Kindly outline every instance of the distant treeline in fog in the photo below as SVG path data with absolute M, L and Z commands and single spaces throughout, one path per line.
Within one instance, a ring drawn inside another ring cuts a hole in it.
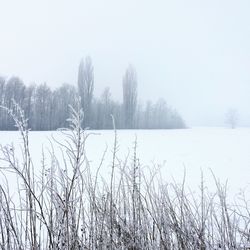
M 137 78 L 135 69 L 131 66 L 128 67 L 122 80 L 123 94 L 123 98 L 122 103 L 112 100 L 111 93 L 109 87 L 105 88 L 100 98 L 93 97 L 94 85 L 94 72 L 91 58 L 87 57 L 81 61 L 79 68 L 77 89 L 74 85 L 64 84 L 53 91 L 46 83 L 37 85 L 25 85 L 21 79 L 17 77 L 12 77 L 8 79 L 0 76 L 0 105 L 8 108 L 12 107 L 14 99 L 22 108 L 28 120 L 29 127 L 33 130 L 53 130 L 68 126 L 67 118 L 69 117 L 69 105 L 76 106 L 80 97 L 80 104 L 84 112 L 84 122 L 83 126 L 92 129 L 113 129 L 113 124 L 111 114 L 113 115 L 117 129 L 163 129 L 184 128 L 185 124 L 182 118 L 175 109 L 170 108 L 163 99 L 159 99 L 155 104 L 148 100 L 145 105 L 138 104 L 137 95 Z M 4 109 L 0 109 L 0 130 L 11 130 L 15 129 L 13 121 Z

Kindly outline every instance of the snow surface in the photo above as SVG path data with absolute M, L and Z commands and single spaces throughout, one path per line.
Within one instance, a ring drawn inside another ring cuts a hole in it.
M 139 158 L 141 165 L 153 166 L 162 165 L 161 170 L 162 179 L 167 182 L 172 182 L 174 180 L 181 182 L 186 171 L 186 184 L 193 189 L 199 187 L 201 178 L 201 169 L 205 180 L 205 185 L 211 188 L 216 187 L 211 172 L 224 183 L 228 180 L 228 185 L 229 191 L 235 194 L 241 189 L 248 187 L 250 182 L 249 176 L 250 170 L 250 128 L 239 128 L 235 129 L 219 128 L 190 128 L 192 129 L 168 130 L 117 130 L 119 150 L 117 154 L 118 158 L 122 160 L 129 154 L 128 158 L 132 163 L 133 155 L 133 150 L 135 138 L 137 138 L 137 157 Z M 114 131 L 103 131 L 89 131 L 91 134 L 86 143 L 86 153 L 93 169 L 96 169 L 100 162 L 105 148 L 107 147 L 107 154 L 101 172 L 104 177 L 108 177 L 110 172 L 110 167 L 114 138 Z M 62 141 L 64 136 L 59 132 L 35 132 L 30 132 L 30 142 L 32 158 L 36 169 L 40 169 L 42 147 L 48 157 L 47 149 L 50 147 L 51 134 Z M 20 141 L 20 136 L 18 132 L 12 132 L 0 131 L 0 144 L 3 145 L 13 143 L 15 148 L 18 150 Z M 55 150 L 57 150 L 57 146 L 54 142 Z M 57 152 L 60 155 L 59 149 Z

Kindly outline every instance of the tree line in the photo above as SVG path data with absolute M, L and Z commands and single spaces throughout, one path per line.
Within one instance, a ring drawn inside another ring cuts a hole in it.
M 64 84 L 53 91 L 46 83 L 37 85 L 33 84 L 28 86 L 18 77 L 12 77 L 8 79 L 0 76 L 0 105 L 9 108 L 13 107 L 13 99 L 19 104 L 28 118 L 28 125 L 33 130 L 53 130 L 68 126 L 67 118 L 69 117 L 69 105 L 75 107 L 80 103 L 81 107 L 84 112 L 84 122 L 83 126 L 92 129 L 113 129 L 112 114 L 115 120 L 116 128 L 121 129 L 163 129 L 184 128 L 185 124 L 182 118 L 175 109 L 168 106 L 165 100 L 159 99 L 155 104 L 148 100 L 145 105 L 138 104 L 137 81 L 136 71 L 132 65 L 128 67 L 122 79 L 123 94 L 123 98 L 122 102 L 117 102 L 112 99 L 110 88 L 106 87 L 103 91 L 101 97 L 97 98 L 93 95 L 94 91 L 94 68 L 90 57 L 83 58 L 79 65 L 77 87 L 69 84 Z M 11 130 L 15 129 L 14 124 L 12 120 L 4 109 L 0 109 L 0 130 Z

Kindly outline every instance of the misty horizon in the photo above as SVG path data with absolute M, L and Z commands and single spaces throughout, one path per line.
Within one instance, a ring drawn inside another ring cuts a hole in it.
M 27 84 L 35 83 L 39 84 L 46 82 L 50 88 L 54 89 L 66 83 L 76 86 L 78 66 L 82 57 L 91 56 L 93 61 L 95 82 L 94 96 L 99 97 L 106 87 L 110 87 L 113 99 L 122 100 L 122 78 L 128 65 L 132 64 L 136 68 L 138 79 L 138 101 L 165 99 L 167 103 L 178 111 L 189 126 L 225 126 L 225 114 L 229 108 L 236 108 L 239 113 L 239 126 L 250 126 L 250 97 L 250 45 L 249 26 L 250 18 L 248 14 L 250 5 L 249 1 L 241 1 L 237 3 L 233 1 L 210 1 L 204 4 L 197 1 L 191 1 L 187 3 L 181 1 L 171 2 L 160 1 L 154 4 L 150 1 L 125 2 L 107 1 L 105 3 L 78 1 L 71 3 L 64 1 L 45 1 L 38 3 L 26 0 L 21 2 L 15 1 L 1 3 L 2 13 L 0 19 L 1 36 L 0 57 L 0 75 L 5 77 L 18 76 Z

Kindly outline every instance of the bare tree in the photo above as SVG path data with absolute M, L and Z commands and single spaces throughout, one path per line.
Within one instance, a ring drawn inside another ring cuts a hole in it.
M 59 128 L 66 127 L 68 126 L 67 121 L 67 119 L 69 115 L 69 105 L 73 107 L 77 106 L 76 105 L 76 96 L 77 96 L 75 87 L 72 85 L 64 83 L 61 87 L 57 88 L 53 93 L 53 108 L 52 113 L 53 113 L 52 117 L 53 121 L 53 128 Z
M 94 67 L 93 69 L 92 61 L 90 57 L 86 57 L 86 60 L 82 59 L 79 66 L 78 77 L 78 88 L 79 94 L 81 98 L 81 106 L 84 112 L 84 118 L 85 116 L 84 122 L 84 126 L 90 126 L 91 112 L 91 105 L 93 97 L 94 83 Z
M 112 129 L 113 127 L 113 125 L 112 120 L 110 115 L 112 114 L 114 116 L 114 113 L 112 108 L 113 104 L 111 97 L 110 87 L 106 87 L 103 92 L 101 97 L 101 101 L 103 108 L 103 114 L 104 118 L 103 123 L 103 128 L 106 129 Z M 117 119 L 116 118 L 116 117 L 113 118 Z
M 25 91 L 25 86 L 23 82 L 20 78 L 16 77 L 12 77 L 8 79 L 5 85 L 5 87 L 4 100 L 3 105 L 9 108 L 11 108 L 11 107 L 13 103 L 12 101 L 13 99 L 18 100 L 19 105 L 23 108 Z M 5 115 L 5 129 L 14 129 L 14 123 L 10 117 Z
M 232 108 L 230 108 L 227 112 L 225 116 L 226 118 L 225 122 L 233 129 L 236 128 L 238 122 L 239 116 L 238 111 L 236 109 Z
M 34 104 L 34 96 L 36 89 L 36 85 L 33 84 L 28 87 L 26 87 L 25 91 L 24 108 L 25 115 L 28 117 L 28 122 L 29 126 L 33 126 L 31 125 L 34 124 L 34 108 L 33 110 Z M 18 101 L 19 103 L 19 100 L 15 100 Z
M 126 71 L 126 72 L 123 78 L 123 101 L 124 121 L 124 127 L 127 128 L 133 128 L 134 126 L 135 121 L 135 117 L 137 102 L 137 78 L 136 71 L 132 65 L 130 65 Z
M 51 106 L 52 93 L 51 89 L 48 87 L 46 83 L 43 84 L 38 86 L 36 90 L 35 96 L 34 115 L 35 122 L 34 127 L 37 130 L 50 130 L 52 121 L 51 122 L 52 115 L 51 117 L 52 104 Z

